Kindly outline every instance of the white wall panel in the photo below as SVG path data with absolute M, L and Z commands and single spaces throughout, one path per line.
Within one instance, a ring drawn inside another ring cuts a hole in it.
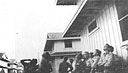
M 64 42 L 62 41 L 55 41 L 54 44 L 54 51 L 57 52 L 65 50 L 64 49 Z
M 72 40 L 72 48 L 65 48 L 64 40 L 59 40 L 61 41 L 55 41 L 54 44 L 54 52 L 63 52 L 76 51 L 81 51 L 82 50 L 81 47 L 81 41 L 79 40 Z

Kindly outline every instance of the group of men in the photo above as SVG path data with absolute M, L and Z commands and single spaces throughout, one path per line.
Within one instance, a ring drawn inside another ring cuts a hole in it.
M 115 71 L 115 65 L 116 67 L 115 63 L 115 59 L 116 59 L 114 54 L 113 53 L 114 49 L 113 46 L 112 46 L 108 44 L 107 43 L 104 47 L 104 52 L 101 56 L 101 51 L 97 49 L 94 49 L 96 50 L 92 53 L 84 52 L 86 53 L 82 54 L 81 53 L 77 55 L 76 59 L 77 59 L 75 63 L 75 68 L 74 70 L 71 64 L 67 62 L 68 58 L 66 57 L 65 56 L 63 62 L 60 63 L 59 69 L 59 73 L 70 73 L 68 72 L 77 73 L 114 73 Z

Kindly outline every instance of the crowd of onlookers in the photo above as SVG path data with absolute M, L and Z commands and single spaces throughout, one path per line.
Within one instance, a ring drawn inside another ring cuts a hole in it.
M 104 47 L 104 51 L 103 55 L 101 55 L 101 51 L 99 49 L 95 49 L 95 51 L 90 53 L 88 52 L 84 52 L 84 54 L 78 54 L 76 58 L 77 58 L 75 65 L 75 67 L 74 71 L 71 70 L 73 70 L 72 68 L 74 67 L 71 67 L 70 63 L 67 62 L 67 57 L 64 58 L 64 60 L 60 65 L 59 69 L 59 73 L 67 73 L 71 71 L 73 72 L 71 73 L 94 73 L 98 72 L 101 73 L 99 72 L 104 73 L 112 73 L 116 70 L 114 70 L 115 64 L 114 66 L 115 60 L 116 58 L 114 54 L 113 55 L 114 48 L 108 44 L 107 43 Z M 70 68 L 69 70 L 67 69 Z
M 77 59 L 75 63 L 75 69 L 73 69 L 72 65 L 69 61 L 69 64 L 67 60 L 69 59 L 66 57 L 64 57 L 64 59 L 62 63 L 60 63 L 59 69 L 59 73 L 70 73 L 68 72 L 77 73 L 123 73 L 125 71 L 127 73 L 128 73 L 128 67 L 122 68 L 124 67 L 120 58 L 120 57 L 113 53 L 114 49 L 114 47 L 108 44 L 105 44 L 104 49 L 103 48 L 104 52 L 102 54 L 101 51 L 99 49 L 95 49 L 95 51 L 93 52 L 84 52 L 84 54 L 81 54 L 81 53 L 76 56 L 76 60 Z
M 119 61 L 120 61 L 118 56 L 114 54 L 113 55 L 114 47 L 108 44 L 105 44 L 104 49 L 103 48 L 104 52 L 105 53 L 101 53 L 101 52 L 98 48 L 97 50 L 96 48 L 94 52 L 84 52 L 84 54 L 79 53 L 76 57 L 75 65 L 75 69 L 73 66 L 73 64 L 74 60 L 72 59 L 68 59 L 68 57 L 66 56 L 64 57 L 62 62 L 59 65 L 59 67 L 58 72 L 61 73 L 120 73 L 119 70 L 120 68 L 121 70 L 120 65 L 121 65 Z M 24 60 L 26 59 L 22 60 L 21 61 L 22 65 L 23 63 L 24 68 L 24 72 L 27 73 L 49 73 L 53 71 L 51 64 L 50 65 L 51 58 L 50 54 L 47 52 L 42 55 L 42 59 L 40 64 L 37 64 L 37 60 L 35 59 L 29 60 L 31 59 Z M 25 61 L 31 61 L 27 63 Z

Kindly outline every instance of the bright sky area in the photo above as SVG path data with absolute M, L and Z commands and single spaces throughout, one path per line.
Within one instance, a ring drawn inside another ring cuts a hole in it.
M 12 58 L 16 58 L 18 60 L 25 58 L 36 58 L 41 57 L 41 55 L 43 51 L 46 40 L 46 36 L 48 32 L 63 32 L 66 28 L 76 11 L 78 7 L 76 6 L 56 6 L 55 1 L 56 0 L 0 0 L 0 52 L 5 52 L 10 59 Z

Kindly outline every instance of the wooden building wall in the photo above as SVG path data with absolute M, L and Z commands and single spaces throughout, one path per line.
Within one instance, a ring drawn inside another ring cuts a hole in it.
M 72 40 L 72 48 L 65 48 L 64 40 L 58 40 L 60 41 L 55 41 L 54 44 L 54 52 L 63 52 L 76 51 L 81 51 L 81 44 L 80 40 Z
M 86 51 L 94 51 L 94 49 L 99 49 L 103 51 L 104 45 L 107 43 L 111 45 L 115 48 L 114 53 L 119 55 L 121 56 L 123 55 L 122 51 L 120 47 L 121 47 L 121 41 L 122 43 L 121 36 L 120 28 L 119 24 L 117 12 L 115 4 L 116 3 L 112 0 L 111 2 L 107 3 L 106 2 L 103 8 L 99 10 L 99 12 L 97 16 L 95 16 L 95 18 L 98 28 L 91 34 L 88 33 L 88 28 L 87 28 L 89 24 L 85 24 L 85 26 L 82 32 L 83 32 L 82 35 L 81 44 L 82 42 L 82 49 Z

